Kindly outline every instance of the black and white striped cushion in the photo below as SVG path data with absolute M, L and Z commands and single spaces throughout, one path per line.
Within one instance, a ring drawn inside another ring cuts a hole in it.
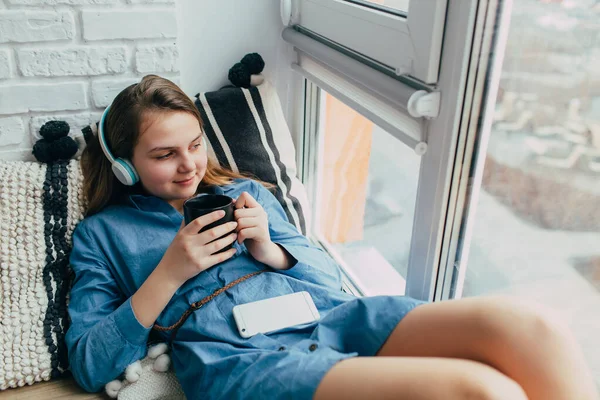
M 211 147 L 210 151 L 220 164 L 237 172 L 249 173 L 262 180 L 275 185 L 274 195 L 282 205 L 290 222 L 304 235 L 310 231 L 310 212 L 306 192 L 302 184 L 296 176 L 295 148 L 287 125 L 282 113 L 280 101 L 273 86 L 266 82 L 259 86 L 248 89 L 240 88 L 224 88 L 217 91 L 196 94 L 195 102 L 205 123 L 205 131 Z

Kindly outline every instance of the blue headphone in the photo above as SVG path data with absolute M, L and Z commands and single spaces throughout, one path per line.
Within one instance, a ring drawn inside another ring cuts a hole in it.
M 121 158 L 115 159 L 109 150 L 105 140 L 104 131 L 104 122 L 110 108 L 110 104 L 102 114 L 99 124 L 98 131 L 99 142 L 103 152 L 111 163 L 113 172 L 117 178 L 123 185 L 130 186 L 136 184 L 139 180 L 139 176 L 133 165 L 129 160 Z

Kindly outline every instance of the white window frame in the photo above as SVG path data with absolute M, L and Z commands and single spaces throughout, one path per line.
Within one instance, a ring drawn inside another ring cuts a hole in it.
M 345 0 L 295 0 L 294 7 L 293 23 L 345 48 L 374 61 L 397 75 L 409 75 L 427 84 L 435 84 L 438 80 L 438 76 L 446 12 L 447 0 L 410 0 L 408 14 L 386 12 Z M 372 45 L 376 40 L 377 46 Z
M 320 186 L 318 170 L 322 167 L 320 163 L 319 149 L 322 149 L 322 142 L 324 138 L 318 134 L 323 128 L 324 121 L 319 116 L 324 114 L 324 104 L 319 93 L 318 86 L 304 78 L 298 77 L 302 82 L 304 102 L 298 111 L 304 116 L 298 121 L 303 132 L 302 140 L 297 150 L 297 164 L 299 168 L 299 176 L 306 187 L 314 223 L 310 232 L 307 233 L 308 238 L 327 252 L 341 267 L 343 290 L 358 297 L 364 296 L 364 292 L 357 283 L 356 279 L 349 274 L 350 270 L 343 259 L 338 253 L 322 236 L 319 232 L 319 225 L 321 206 L 317 192 Z
M 462 117 L 463 125 L 460 135 L 459 150 L 455 162 L 453 182 L 451 189 L 448 212 L 440 262 L 440 272 L 438 276 L 434 299 L 438 300 L 457 299 L 462 297 L 476 214 L 489 138 L 491 132 L 494 112 L 508 36 L 513 0 L 491 0 L 486 3 L 485 21 L 482 19 L 476 28 L 475 41 L 470 60 L 473 66 L 468 85 L 471 101 L 466 102 Z
M 459 238 L 454 227 L 462 222 L 456 206 L 464 199 L 464 185 L 470 182 L 459 180 L 469 168 L 471 161 L 464 158 L 471 143 L 467 134 L 479 123 L 472 111 L 480 105 L 482 92 L 476 88 L 476 82 L 482 78 L 483 64 L 487 62 L 489 47 L 482 46 L 490 29 L 497 29 L 494 23 L 501 8 L 509 6 L 510 1 L 496 0 L 450 0 L 447 17 L 438 88 L 442 95 L 439 116 L 430 122 L 427 133 L 428 152 L 423 157 L 410 253 L 406 292 L 409 296 L 431 301 L 447 298 L 444 293 L 444 284 L 455 270 L 454 256 Z
M 454 266 L 446 263 L 456 246 L 454 231 L 456 221 L 457 187 L 456 176 L 461 174 L 460 168 L 465 149 L 464 124 L 469 122 L 466 110 L 470 110 L 474 100 L 473 84 L 468 75 L 473 71 L 473 51 L 477 51 L 476 43 L 481 40 L 479 27 L 490 19 L 489 14 L 497 12 L 498 0 L 488 4 L 486 0 L 449 0 L 439 79 L 435 89 L 441 93 L 440 115 L 426 122 L 424 137 L 427 142 L 427 151 L 423 156 L 420 169 L 410 253 L 406 281 L 406 294 L 412 297 L 430 301 L 438 299 L 446 276 L 452 271 Z M 316 184 L 314 172 L 303 173 L 307 164 L 318 168 L 314 159 L 315 143 L 308 143 L 303 148 L 305 153 L 299 159 L 305 161 L 300 164 L 303 181 L 308 188 Z M 310 127 L 314 128 L 317 122 L 311 119 L 319 116 L 312 113 L 302 130 L 305 140 Z M 301 114 L 315 105 L 311 105 L 310 97 L 303 94 Z M 309 75 L 296 71 L 306 79 L 311 79 Z

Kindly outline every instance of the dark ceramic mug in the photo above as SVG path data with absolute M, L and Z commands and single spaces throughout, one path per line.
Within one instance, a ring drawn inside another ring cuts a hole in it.
M 185 201 L 183 205 L 185 225 L 186 225 L 198 217 L 217 211 L 221 210 L 225 211 L 225 215 L 220 219 L 203 227 L 198 233 L 208 230 L 225 223 L 234 221 L 235 204 L 233 198 L 224 195 L 210 194 L 201 194 Z M 219 252 L 225 251 L 231 248 L 233 243 L 220 250 Z M 229 235 L 228 233 L 222 237 Z

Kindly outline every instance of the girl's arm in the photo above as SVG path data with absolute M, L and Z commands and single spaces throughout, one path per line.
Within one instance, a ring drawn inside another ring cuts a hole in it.
M 145 355 L 146 345 L 150 330 L 138 321 L 131 306 L 131 298 L 124 298 L 101 252 L 96 248 L 87 231 L 87 227 L 83 221 L 76 229 L 73 235 L 73 249 L 69 258 L 75 277 L 69 300 L 69 312 L 71 323 L 66 338 L 71 370 L 75 379 L 81 387 L 90 392 L 96 392 L 102 389 L 105 384 L 119 376 L 127 366 Z
M 220 253 L 216 253 L 235 240 L 236 234 L 227 234 L 235 229 L 236 223 L 223 224 L 198 234 L 203 227 L 223 217 L 223 212 L 214 212 L 196 219 L 186 226 L 183 224 L 158 265 L 134 295 L 128 298 L 123 295 L 111 273 L 108 263 L 89 233 L 89 220 L 81 222 L 73 234 L 73 249 L 70 260 L 72 268 L 76 275 L 70 298 L 69 311 L 72 322 L 66 336 L 66 340 L 72 372 L 77 382 L 88 391 L 99 391 L 103 385 L 117 377 L 131 363 L 143 357 L 146 351 L 146 342 L 152 325 L 166 306 L 177 289 L 190 278 L 220 262 L 230 258 L 235 254 L 235 248 Z
M 339 267 L 331 257 L 320 248 L 310 243 L 306 237 L 299 233 L 295 226 L 289 223 L 284 210 L 273 194 L 257 182 L 253 182 L 254 191 L 253 195 L 267 213 L 271 241 L 282 248 L 284 252 L 292 256 L 290 269 L 281 269 L 281 273 L 306 281 L 338 289 L 342 287 L 341 274 Z

